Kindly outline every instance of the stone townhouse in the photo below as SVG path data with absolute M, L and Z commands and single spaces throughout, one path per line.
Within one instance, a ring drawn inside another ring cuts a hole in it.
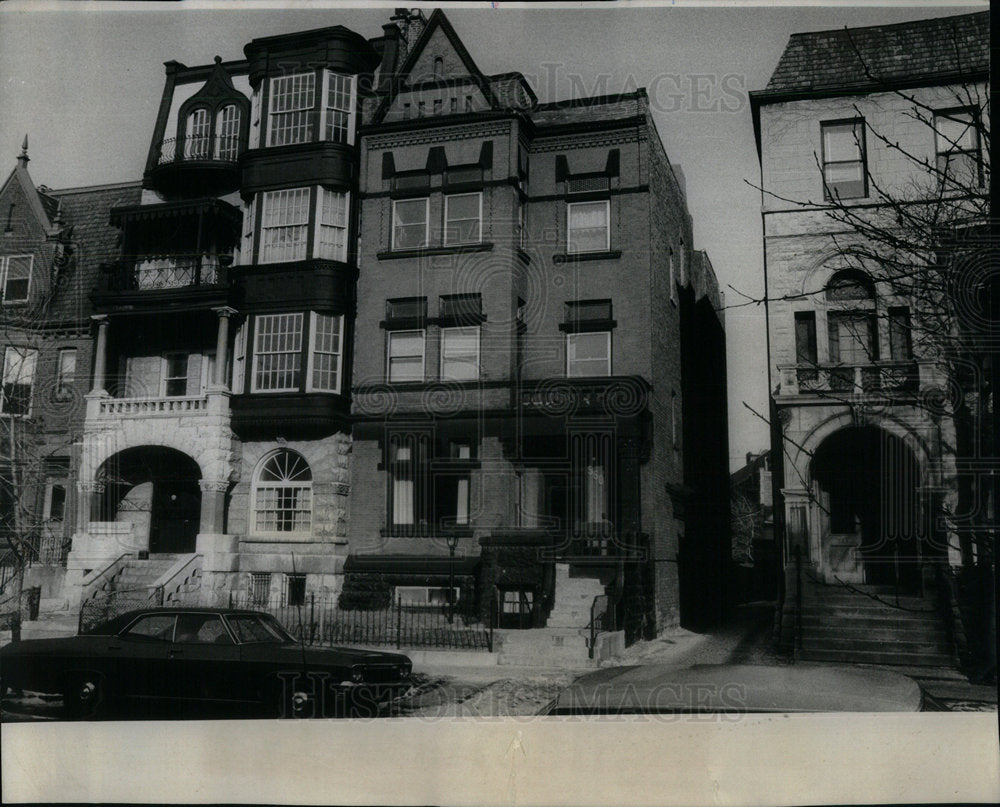
M 955 422 L 932 399 L 945 382 L 923 306 L 934 301 L 907 295 L 866 251 L 864 235 L 828 214 L 834 200 L 869 222 L 889 210 L 894 201 L 947 207 L 965 203 L 951 197 L 942 169 L 967 171 L 972 196 L 989 193 L 981 178 L 987 154 L 977 126 L 987 112 L 972 99 L 988 102 L 989 14 L 981 13 L 891 25 L 792 35 L 765 89 L 750 94 L 760 159 L 771 382 L 776 522 L 783 540 L 785 614 L 781 629 L 787 643 L 795 636 L 807 656 L 922 664 L 949 661 L 950 647 L 935 609 L 935 568 L 959 561 L 941 517 L 946 510 L 956 514 Z M 867 621 L 850 621 L 844 613 L 867 601 Z M 878 597 L 904 606 L 893 611 L 874 602 Z
M 244 47 L 246 59 L 190 67 L 170 61 L 138 201 L 112 208 L 109 221 L 120 230 L 121 252 L 105 264 L 94 297 L 95 356 L 80 459 L 80 503 L 67 592 L 74 604 L 129 590 L 144 599 L 299 604 L 310 594 L 354 609 L 393 603 L 460 608 L 466 616 L 513 627 L 586 628 L 593 606 L 632 637 L 678 623 L 707 624 L 717 619 L 728 555 L 724 330 L 720 294 L 708 257 L 693 247 L 682 174 L 666 157 L 644 91 L 540 104 L 520 73 L 483 75 L 443 13 L 397 11 L 379 36 L 369 40 L 341 26 L 256 39 Z
M 28 172 L 27 136 L 15 166 L 0 189 L 3 229 L 0 235 L 0 268 L 3 383 L 0 412 L 3 421 L 0 433 L 0 487 L 4 556 L 4 599 L 17 585 L 16 571 L 24 569 L 23 587 L 39 587 L 46 608 L 61 597 L 71 536 L 76 526 L 77 473 L 92 349 L 89 294 L 100 259 L 114 248 L 116 233 L 106 224 L 109 207 L 138 199 L 139 185 L 116 185 L 55 191 L 35 187 Z

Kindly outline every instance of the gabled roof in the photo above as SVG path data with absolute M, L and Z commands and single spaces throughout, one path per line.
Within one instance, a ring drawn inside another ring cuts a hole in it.
M 60 228 L 54 223 L 59 208 L 58 201 L 52 198 L 49 194 L 41 192 L 33 183 L 27 169 L 27 137 L 25 137 L 21 155 L 17 159 L 17 164 L 0 188 L 0 195 L 5 194 L 12 183 L 18 183 L 28 201 L 32 213 L 40 225 L 48 235 L 55 236 Z
M 792 34 L 774 72 L 761 95 L 876 88 L 881 85 L 939 83 L 950 79 L 988 74 L 990 62 L 990 15 L 988 11 L 895 24 Z

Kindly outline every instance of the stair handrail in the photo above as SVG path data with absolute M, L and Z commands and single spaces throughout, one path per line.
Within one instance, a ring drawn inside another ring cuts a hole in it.
M 128 559 L 133 558 L 133 553 L 129 552 L 125 552 L 116 558 L 107 566 L 87 583 L 88 589 L 90 593 L 85 595 L 82 599 L 85 601 L 94 597 L 96 593 L 100 589 L 97 585 L 98 582 L 115 570 Z
M 167 586 L 171 583 L 189 566 L 195 561 L 201 559 L 201 555 L 196 553 L 192 555 L 182 564 L 175 569 L 167 579 L 159 581 L 153 588 L 153 597 L 156 601 L 157 605 L 163 605 L 165 600 L 165 593 Z

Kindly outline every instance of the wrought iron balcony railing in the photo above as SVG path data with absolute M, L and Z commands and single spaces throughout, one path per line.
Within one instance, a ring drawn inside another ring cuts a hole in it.
M 223 287 L 229 285 L 229 274 L 230 256 L 202 255 L 198 256 L 153 257 L 122 260 L 101 266 L 101 290 L 114 292 L 127 291 L 153 291 L 197 287 Z
M 193 137 L 169 138 L 160 142 L 158 161 L 159 165 L 178 162 L 212 162 L 235 163 L 244 148 L 238 136 L 191 136 Z

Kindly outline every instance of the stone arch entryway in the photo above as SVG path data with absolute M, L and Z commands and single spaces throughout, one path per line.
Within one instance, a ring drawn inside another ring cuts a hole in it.
M 99 521 L 131 522 L 134 536 L 141 542 L 144 535 L 147 539 L 146 544 L 151 554 L 194 552 L 201 519 L 201 469 L 192 458 L 177 449 L 148 445 L 126 449 L 111 456 L 98 469 L 97 477 L 98 489 L 102 489 L 98 506 L 100 510 Z
M 890 587 L 901 593 L 919 593 L 921 583 L 921 565 L 928 553 L 921 470 L 917 457 L 901 438 L 875 426 L 845 427 L 826 437 L 816 450 L 810 463 L 816 529 L 812 530 L 810 554 L 819 561 L 819 571 L 828 579 Z

